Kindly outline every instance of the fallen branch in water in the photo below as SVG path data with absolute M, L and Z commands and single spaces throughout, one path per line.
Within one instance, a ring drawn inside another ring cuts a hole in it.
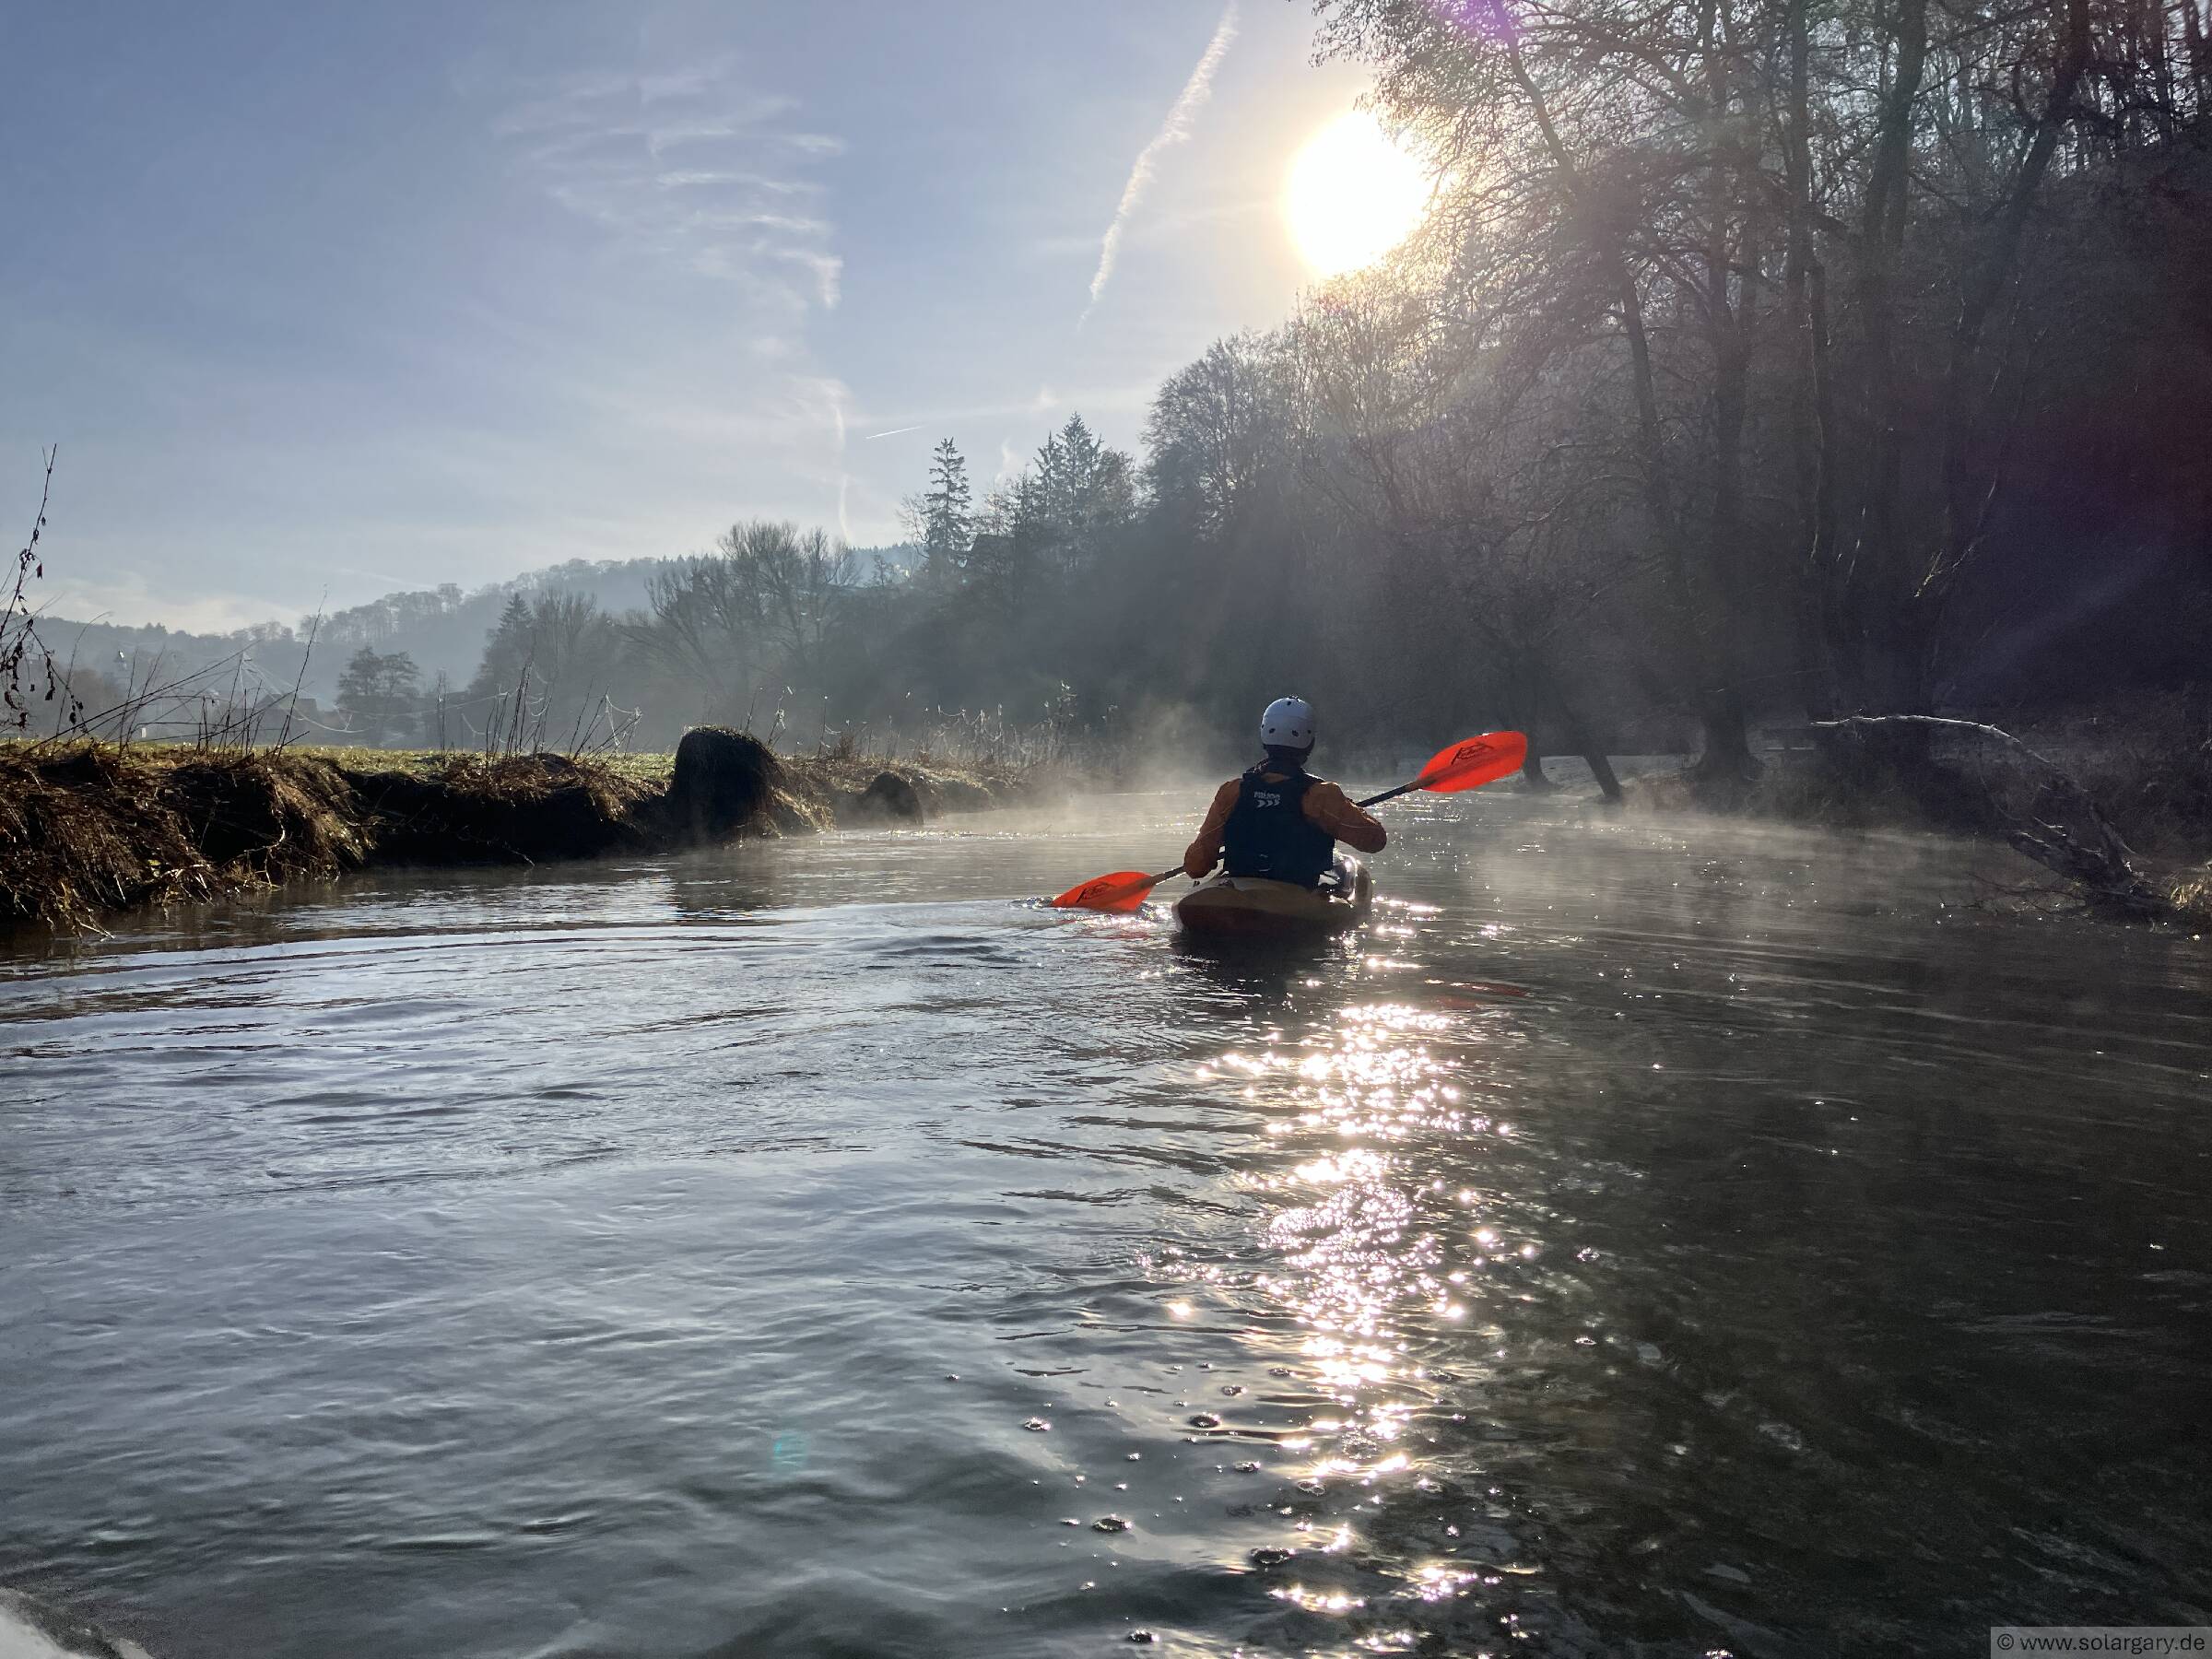
M 1815 729 L 1860 731 L 1912 728 L 1955 731 L 1993 742 L 2029 762 L 2043 778 L 2042 789 L 2026 813 L 2014 812 L 1993 796 L 1992 805 L 2005 819 L 2005 838 L 2017 851 L 2078 886 L 2092 908 L 2138 920 L 2178 920 L 2181 906 L 2135 868 L 2132 852 L 2092 796 L 2057 764 L 2010 734 L 1994 725 L 1952 718 L 1907 714 L 1850 717 L 1812 723 Z M 2077 821 L 2072 827 L 2059 819 L 2070 817 Z

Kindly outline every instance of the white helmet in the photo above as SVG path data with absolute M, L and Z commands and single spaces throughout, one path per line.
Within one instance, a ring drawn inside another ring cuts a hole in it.
M 1299 750 L 1310 750 L 1315 739 L 1315 722 L 1311 704 L 1297 697 L 1284 697 L 1272 701 L 1263 712 L 1260 731 L 1262 745 Z

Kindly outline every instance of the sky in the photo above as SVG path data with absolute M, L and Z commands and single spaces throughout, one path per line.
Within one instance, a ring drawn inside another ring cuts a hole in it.
M 1367 90 L 1357 66 L 1312 64 L 1312 15 L 1295 0 L 965 0 L 926 8 L 888 0 L 477 1 L 197 0 L 189 6 L 72 0 L 11 7 L 0 31 L 12 85 L 0 114 L 0 184 L 10 230 L 0 294 L 0 511 L 29 526 L 43 443 L 60 444 L 41 600 L 64 616 L 221 629 L 452 581 L 470 588 L 561 560 L 694 553 L 737 520 L 787 517 L 870 545 L 897 540 L 899 500 L 922 488 L 930 447 L 951 436 L 985 488 L 1077 410 L 1116 444 L 1135 449 L 1152 390 L 1220 335 L 1279 323 L 1311 278 L 1277 206 L 1298 147 Z

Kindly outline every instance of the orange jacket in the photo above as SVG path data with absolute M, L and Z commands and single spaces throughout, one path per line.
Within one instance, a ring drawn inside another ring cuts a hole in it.
M 1381 852 L 1387 844 L 1387 833 L 1383 824 L 1352 802 L 1335 782 L 1316 781 L 1305 791 L 1300 810 L 1309 822 L 1362 853 Z M 1224 829 L 1240 798 L 1241 778 L 1230 780 L 1219 787 L 1198 833 L 1186 851 L 1182 865 L 1185 875 L 1195 879 L 1209 873 L 1222 854 Z M 1270 772 L 1263 774 L 1265 781 L 1280 781 L 1287 773 Z

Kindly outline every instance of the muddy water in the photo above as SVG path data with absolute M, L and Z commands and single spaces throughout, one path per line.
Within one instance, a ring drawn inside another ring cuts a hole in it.
M 98 1610 L 168 1655 L 1050 1655 L 1119 1653 L 1140 1631 L 1170 1654 L 1982 1653 L 1992 1623 L 2211 1623 L 2212 942 L 1975 912 L 1972 854 L 1919 841 L 1596 818 L 1491 796 L 1409 806 L 1381 866 L 1392 905 L 1354 946 L 1277 960 L 1186 955 L 1159 918 L 1074 921 L 1020 902 L 1100 869 L 1170 862 L 1184 799 L 1101 802 L 1080 830 L 1011 818 L 557 872 L 364 877 L 312 896 L 141 924 L 83 947 L 18 941 L 0 965 L 0 1579 Z

